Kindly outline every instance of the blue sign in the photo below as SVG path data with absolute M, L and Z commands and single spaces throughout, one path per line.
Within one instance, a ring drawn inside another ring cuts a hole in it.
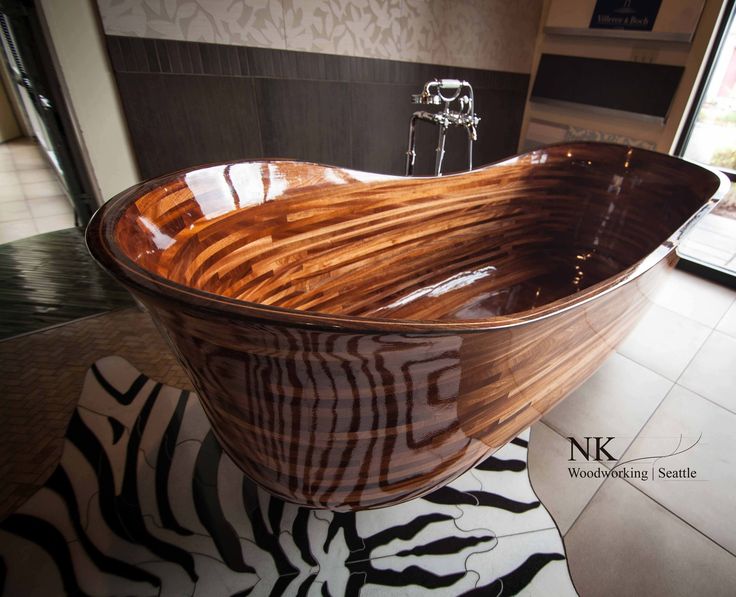
M 597 0 L 590 23 L 589 28 L 651 31 L 653 27 L 661 4 L 661 0 Z

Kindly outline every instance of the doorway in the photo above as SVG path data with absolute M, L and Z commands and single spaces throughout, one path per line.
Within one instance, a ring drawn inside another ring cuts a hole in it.
M 24 114 L 29 128 L 47 162 L 56 173 L 58 179 L 74 211 L 74 223 L 81 228 L 86 225 L 97 207 L 81 149 L 77 141 L 71 116 L 66 104 L 60 81 L 54 67 L 53 58 L 40 17 L 32 0 L 0 0 L 0 56 L 7 75 L 6 80 L 10 83 L 8 93 L 15 94 L 16 104 Z

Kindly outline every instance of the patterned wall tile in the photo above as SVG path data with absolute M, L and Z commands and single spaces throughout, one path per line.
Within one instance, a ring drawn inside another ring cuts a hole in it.
M 542 2 L 535 0 L 517 0 L 513 2 L 494 2 L 495 11 L 490 19 L 503 23 L 507 33 L 502 40 L 500 35 L 495 37 L 492 46 L 492 57 L 484 68 L 500 68 L 501 64 L 505 65 L 504 70 L 510 70 L 516 72 L 530 72 L 536 38 L 542 11 Z
M 97 0 L 106 34 L 113 35 L 251 46 L 363 57 L 529 73 L 542 4 L 541 0 Z
M 283 8 L 281 0 L 97 0 L 105 32 L 109 34 L 187 41 L 193 41 L 275 48 L 285 48 L 283 18 Z
M 522 151 L 527 151 L 550 144 L 568 141 L 589 141 L 613 143 L 652 150 L 656 150 L 656 144 L 651 141 L 608 132 L 532 118 L 529 122 L 524 140 L 521 147 Z
M 402 59 L 416 62 L 442 64 L 448 64 L 449 62 L 443 34 L 445 0 L 403 0 L 401 31 L 401 37 Z
M 284 0 L 286 43 L 288 49 L 390 59 L 401 59 L 400 43 L 401 7 L 401 0 Z
M 583 127 L 577 127 L 569 125 L 564 138 L 565 141 L 591 141 L 613 143 L 652 150 L 656 150 L 656 143 L 651 141 L 603 131 L 590 129 Z
M 516 72 L 530 72 L 535 39 L 541 12 L 541 3 L 537 0 L 517 0 L 510 2 L 503 0 L 467 0 L 460 2 L 445 0 L 443 14 L 442 36 L 447 53 L 447 60 L 454 65 L 493 70 L 500 70 Z

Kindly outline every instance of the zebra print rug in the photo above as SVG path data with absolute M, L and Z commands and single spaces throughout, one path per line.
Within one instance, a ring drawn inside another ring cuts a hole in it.
M 15 513 L 0 523 L 0 592 L 4 595 L 299 595 L 382 595 L 574 595 L 558 530 L 530 487 L 526 467 L 528 430 L 491 457 L 449 485 L 425 497 L 384 509 L 349 514 L 305 509 L 274 498 L 250 484 L 221 449 L 195 395 L 150 380 L 118 356 L 99 360 L 88 373 L 80 400 L 69 426 L 60 463 L 45 485 Z

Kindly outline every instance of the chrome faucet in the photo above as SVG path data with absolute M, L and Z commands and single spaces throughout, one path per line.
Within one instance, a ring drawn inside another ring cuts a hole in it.
M 474 96 L 472 86 L 467 81 L 455 79 L 433 79 L 425 84 L 420 94 L 412 95 L 412 102 L 416 104 L 435 105 L 444 105 L 442 110 L 438 112 L 432 112 L 421 110 L 414 113 L 411 118 L 409 133 L 409 142 L 406 161 L 406 176 L 412 175 L 416 156 L 415 145 L 416 122 L 420 120 L 434 124 L 439 127 L 439 132 L 435 163 L 435 176 L 440 176 L 445 152 L 445 144 L 447 129 L 451 126 L 460 126 L 465 128 L 468 136 L 468 170 L 472 170 L 472 159 L 473 143 L 477 138 L 477 126 L 480 119 L 474 112 Z M 458 105 L 456 110 L 450 109 L 454 102 Z

